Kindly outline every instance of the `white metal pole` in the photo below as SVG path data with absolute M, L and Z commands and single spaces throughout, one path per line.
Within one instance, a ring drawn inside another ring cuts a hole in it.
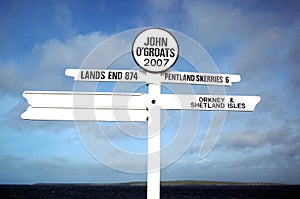
M 148 85 L 149 101 L 149 105 L 150 117 L 148 121 L 148 149 L 147 172 L 147 199 L 160 199 L 160 111 L 161 107 L 156 105 L 158 98 L 161 92 L 161 88 L 160 83 L 149 83 Z

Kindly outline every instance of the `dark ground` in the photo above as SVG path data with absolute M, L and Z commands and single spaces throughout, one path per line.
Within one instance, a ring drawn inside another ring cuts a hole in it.
M 61 199 L 66 198 L 105 198 L 109 199 L 122 198 L 135 199 L 146 198 L 146 186 L 107 186 L 75 185 L 69 184 L 71 185 L 0 185 L 0 198 L 4 198 L 8 199 L 13 198 L 53 198 L 57 198 Z M 300 186 L 283 186 L 279 185 L 275 186 L 267 186 L 262 186 L 161 186 L 161 199 L 174 199 L 193 198 L 215 199 L 220 198 L 224 199 L 228 198 L 232 199 L 234 198 L 238 199 L 251 198 L 265 198 L 269 199 L 284 198 L 290 199 L 295 198 L 300 198 Z

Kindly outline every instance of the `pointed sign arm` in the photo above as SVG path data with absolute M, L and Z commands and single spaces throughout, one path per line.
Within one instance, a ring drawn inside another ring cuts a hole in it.
M 197 110 L 226 111 L 254 111 L 257 104 L 262 98 L 259 96 L 249 96 L 227 95 L 185 95 L 177 94 L 179 95 L 169 94 L 165 94 L 160 96 L 157 103 L 164 109 L 178 110 L 182 109 L 183 110 Z
M 116 93 L 82 92 L 69 92 L 47 91 L 24 91 L 23 96 L 32 107 L 41 108 L 99 108 L 122 109 L 135 109 L 146 110 L 146 104 L 145 95 L 138 93 Z
M 136 93 L 129 94 L 125 93 L 110 93 L 76 92 L 70 92 L 30 91 L 26 91 L 22 94 L 27 100 L 30 106 L 21 116 L 23 119 L 38 120 L 59 120 L 70 121 L 74 120 L 79 121 L 129 121 L 146 122 L 149 114 L 142 94 Z
M 67 121 L 108 121 L 129 122 L 133 121 L 138 122 L 146 122 L 149 114 L 149 112 L 145 110 L 135 110 L 113 109 L 92 109 L 82 108 L 78 109 L 64 108 L 40 108 L 28 107 L 28 109 L 21 115 L 22 119 L 33 120 L 44 120 Z
M 161 82 L 164 83 L 170 83 L 187 84 L 204 85 L 225 86 L 232 86 L 233 81 L 234 82 L 239 82 L 241 79 L 240 75 L 234 74 L 222 74 L 206 73 L 186 72 L 166 72 L 162 74 L 161 75 Z
M 65 71 L 65 75 L 71 77 L 73 77 L 75 81 L 81 81 L 112 82 L 116 81 L 123 82 L 147 82 L 147 78 L 146 73 L 138 70 L 113 70 L 85 69 L 66 69 Z

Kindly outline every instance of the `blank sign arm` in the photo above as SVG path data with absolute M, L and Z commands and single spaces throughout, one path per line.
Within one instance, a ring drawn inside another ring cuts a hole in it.
M 139 93 L 109 93 L 87 92 L 69 92 L 47 91 L 24 91 L 23 96 L 28 102 L 32 107 L 43 108 L 78 108 L 97 108 L 126 109 L 137 109 L 146 110 L 146 95 Z
M 140 121 L 146 122 L 149 112 L 147 110 L 145 98 L 148 96 L 138 93 L 107 93 L 85 92 L 73 92 L 39 91 L 26 91 L 22 94 L 27 100 L 30 107 L 20 116 L 24 119 L 37 120 L 60 120 L 93 121 Z
M 66 121 L 112 121 L 127 122 L 131 121 L 142 122 L 146 122 L 148 115 L 148 111 L 144 110 L 123 110 L 117 109 L 119 110 L 107 109 L 80 109 L 58 108 L 36 108 L 30 107 L 21 115 L 22 119 L 33 120 L 43 120 Z

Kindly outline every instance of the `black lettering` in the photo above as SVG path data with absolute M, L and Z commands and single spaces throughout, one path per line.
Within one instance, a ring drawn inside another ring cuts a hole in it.
M 170 57 L 174 57 L 175 55 L 175 51 L 174 53 L 175 49 L 173 48 L 171 48 L 170 51 Z
M 105 71 L 96 71 L 89 70 L 85 71 L 81 71 L 81 79 L 105 79 Z
M 108 75 L 108 79 L 122 79 L 122 72 L 109 71 Z
M 137 47 L 136 51 L 136 55 L 139 56 L 141 56 L 142 52 L 142 48 L 141 47 Z
M 148 41 L 150 40 L 148 36 L 147 38 L 147 42 L 143 44 L 146 46 L 148 46 L 150 42 Z

